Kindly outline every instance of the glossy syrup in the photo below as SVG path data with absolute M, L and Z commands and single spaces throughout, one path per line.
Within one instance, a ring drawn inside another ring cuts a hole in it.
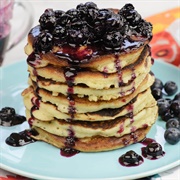
M 68 85 L 67 92 L 67 98 L 69 103 L 68 112 L 70 114 L 70 118 L 67 119 L 68 122 L 70 122 L 74 119 L 74 115 L 76 112 L 75 101 L 73 97 L 74 91 L 74 84 L 75 78 L 77 74 L 77 69 L 74 67 L 66 67 L 64 70 L 64 78 L 65 76 L 67 87 Z
M 67 157 L 71 157 L 79 153 L 81 151 L 79 151 L 75 149 L 74 148 L 76 140 L 77 142 L 77 137 L 76 139 L 75 134 L 73 130 L 72 129 L 71 127 L 68 131 L 69 132 L 67 138 L 66 136 L 65 144 L 64 142 L 65 147 L 63 148 L 61 148 L 60 153 L 61 156 Z
M 38 135 L 37 131 L 33 130 L 35 129 L 31 129 L 29 130 L 25 130 L 18 133 L 11 133 L 9 137 L 7 138 L 5 142 L 7 142 L 5 143 L 11 146 L 17 147 L 27 145 L 27 144 L 35 142 L 36 140 L 31 137 L 31 135 L 35 136 Z

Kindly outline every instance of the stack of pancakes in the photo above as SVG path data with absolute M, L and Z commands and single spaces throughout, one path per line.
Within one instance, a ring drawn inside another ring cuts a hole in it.
M 150 71 L 152 63 L 148 38 L 139 46 L 126 51 L 106 52 L 94 55 L 94 51 L 92 46 L 82 45 L 75 48 L 72 46 L 66 46 L 66 54 L 73 52 L 77 54 L 89 54 L 92 56 L 83 63 L 74 64 L 70 63 L 68 58 L 63 57 L 59 52 L 63 52 L 63 47 L 54 44 L 52 49 L 48 52 L 40 53 L 35 52 L 34 40 L 36 41 L 38 34 L 42 29 L 38 26 L 31 30 L 28 36 L 28 43 L 25 48 L 25 51 L 28 56 L 28 66 L 29 76 L 28 81 L 29 87 L 23 91 L 22 95 L 26 109 L 26 114 L 29 125 L 39 133 L 33 138 L 47 142 L 59 148 L 71 148 L 85 152 L 92 152 L 112 150 L 126 146 L 140 141 L 146 137 L 146 135 L 154 123 L 157 117 L 157 109 L 156 102 L 151 93 L 150 87 L 154 81 L 154 77 Z

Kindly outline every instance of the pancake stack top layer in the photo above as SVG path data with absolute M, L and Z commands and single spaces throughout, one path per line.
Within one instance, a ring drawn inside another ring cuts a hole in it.
M 41 16 L 39 20 L 39 25 L 35 27 L 29 32 L 28 39 L 28 43 L 25 48 L 25 51 L 28 56 L 27 60 L 29 75 L 28 81 L 29 87 L 23 91 L 22 95 L 26 109 L 26 114 L 29 125 L 39 133 L 32 138 L 45 141 L 64 150 L 74 149 L 87 152 L 105 151 L 123 147 L 141 140 L 145 137 L 150 128 L 155 122 L 157 115 L 157 109 L 156 102 L 151 94 L 150 87 L 154 83 L 154 78 L 150 71 L 153 61 L 151 57 L 150 48 L 148 44 L 152 37 L 152 25 L 141 18 L 140 14 L 135 10 L 132 4 L 127 4 L 119 10 L 109 9 L 99 9 L 96 4 L 89 2 L 84 4 L 79 4 L 76 8 L 66 11 L 47 9 Z

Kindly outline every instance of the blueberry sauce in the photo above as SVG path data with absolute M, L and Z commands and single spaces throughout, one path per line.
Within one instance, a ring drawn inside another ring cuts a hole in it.
M 79 153 L 80 151 L 77 150 L 69 147 L 68 147 L 61 149 L 60 154 L 60 155 L 66 157 L 71 157 Z
M 35 136 L 38 135 L 37 131 L 33 129 L 29 129 L 31 130 L 25 130 L 18 133 L 11 133 L 9 137 L 7 138 L 5 142 L 9 145 L 12 146 L 16 147 L 23 146 L 27 144 L 32 143 L 36 141 L 35 139 L 31 138 L 31 135 Z
M 75 134 L 72 128 L 68 129 L 68 137 L 67 135 L 64 145 L 66 146 L 63 148 L 61 148 L 60 154 L 65 157 L 71 157 L 79 153 L 80 151 L 77 150 L 73 148 L 75 145 L 76 140 L 77 142 L 77 137 L 76 139 Z
M 143 163 L 144 161 L 142 157 L 143 156 L 138 155 L 137 153 L 132 150 L 131 150 L 127 152 L 126 153 L 119 157 L 119 163 L 123 166 L 131 167 L 136 166 L 137 166 Z
M 74 81 L 77 74 L 77 69 L 74 67 L 66 67 L 64 70 L 64 76 L 66 80 L 67 86 L 68 84 L 67 93 L 67 98 L 69 102 L 68 113 L 70 114 L 70 118 L 67 119 L 68 122 L 71 122 L 74 118 L 74 114 L 76 113 L 75 102 L 73 97 L 74 91 L 74 87 L 73 89 L 74 83 Z
M 36 54 L 38 53 L 33 52 L 28 56 L 27 61 L 27 63 L 32 67 L 36 67 L 36 66 L 41 64 L 41 59 L 40 55 Z
M 146 146 L 149 144 L 156 142 L 154 139 L 148 138 L 144 138 L 144 139 L 140 141 L 140 143 Z M 148 126 L 146 125 L 145 125 L 146 127 Z
M 118 83 L 119 87 L 123 85 L 124 83 L 123 84 L 122 74 L 122 70 L 120 62 L 121 62 L 119 58 L 119 55 L 117 54 L 114 55 L 115 59 L 114 62 L 114 66 L 116 69 L 118 77 Z
M 18 114 L 16 114 L 15 109 L 10 107 L 5 107 L 1 109 L 0 112 L 0 126 L 5 126 L 7 127 L 16 125 L 21 124 L 26 121 L 26 120 L 25 116 L 22 116 Z
M 148 158 L 146 159 L 154 160 L 158 159 L 164 156 L 165 154 L 165 153 L 162 149 L 162 147 L 159 143 L 153 142 L 151 143 L 150 143 L 145 147 L 143 147 L 141 148 L 143 157 Z

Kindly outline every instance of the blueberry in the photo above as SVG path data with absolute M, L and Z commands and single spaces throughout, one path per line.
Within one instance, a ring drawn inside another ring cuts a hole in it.
M 155 80 L 152 86 L 151 85 L 151 89 L 157 88 L 162 90 L 163 88 L 163 83 L 160 79 L 156 78 L 155 79 Z
M 54 28 L 56 24 L 56 19 L 55 14 L 53 10 L 54 9 L 46 9 L 44 13 L 40 16 L 39 22 L 42 29 L 46 29 L 50 30 L 54 29 Z
M 169 95 L 173 95 L 177 92 L 178 88 L 176 83 L 172 81 L 169 81 L 165 83 L 164 88 L 164 89 L 168 96 Z
M 118 31 L 111 31 L 113 32 L 108 32 L 104 35 L 103 40 L 104 43 L 106 47 L 116 48 L 120 48 L 120 46 L 122 42 L 123 37 L 122 36 L 120 32 Z
M 170 144 L 174 145 L 178 143 L 180 140 L 180 130 L 179 130 L 176 128 L 169 128 L 165 131 L 164 136 L 165 140 Z
M 146 148 L 146 152 L 148 156 L 149 155 L 153 157 L 157 157 L 156 158 L 159 156 L 163 155 L 163 153 L 162 146 L 158 143 L 155 142 L 148 144 Z
M 69 29 L 67 33 L 68 37 L 67 36 L 68 40 L 68 41 L 70 45 L 73 44 L 71 45 L 75 44 L 82 45 L 86 44 L 88 39 L 87 34 L 82 30 L 84 29 L 79 30 L 73 29 Z
M 123 27 L 125 19 L 124 21 L 124 18 L 120 15 L 116 14 L 112 14 L 111 17 L 109 17 L 106 21 L 106 28 L 108 31 L 112 29 L 116 29 L 114 28 L 121 29 L 119 28 Z
M 180 121 L 179 123 L 178 119 L 174 118 L 169 119 L 166 123 L 166 126 L 167 130 L 169 128 L 176 128 L 180 130 Z
M 167 111 L 168 112 L 164 112 L 166 113 L 161 116 L 162 120 L 166 122 L 170 119 L 176 117 L 174 115 L 170 110 L 169 108 Z
M 70 23 L 70 21 L 72 18 L 70 15 L 65 13 L 66 14 L 61 14 L 63 15 L 59 17 L 58 20 L 58 21 L 61 26 L 65 26 Z
M 157 100 L 162 98 L 163 94 L 161 89 L 157 88 L 153 88 L 155 89 L 152 89 L 152 93 L 153 97 Z
M 56 39 L 60 39 L 61 40 L 65 38 L 66 33 L 65 28 L 60 25 L 57 25 L 54 30 L 53 33 L 53 37 Z
M 177 100 L 180 101 L 180 92 L 176 94 L 173 100 L 173 101 Z
M 141 20 L 138 24 L 136 29 L 135 29 L 137 33 L 141 35 L 142 37 L 147 38 L 150 40 L 152 39 L 152 24 L 151 23 L 146 21 L 142 19 Z
M 86 2 L 85 5 L 88 9 L 97 9 L 97 5 L 93 2 Z
M 132 150 L 131 150 L 127 152 L 123 155 L 123 162 L 131 165 L 138 164 L 139 164 L 139 155 L 135 152 Z
M 54 13 L 54 17 L 55 15 L 56 19 L 60 18 L 65 12 L 61 10 L 55 10 Z
M 10 115 L 14 116 L 15 114 L 15 109 L 11 107 L 5 107 L 1 109 L 0 114 L 1 116 L 1 114 Z
M 179 116 L 180 114 L 180 100 L 176 100 L 172 101 L 172 102 L 170 106 L 170 110 L 174 113 L 175 116 Z
M 160 116 L 164 115 L 166 113 L 170 106 L 169 100 L 165 99 L 158 99 L 157 102 L 158 108 L 158 112 Z
M 47 31 L 42 31 L 39 35 L 37 39 L 34 44 L 35 51 L 36 51 L 40 52 L 45 53 L 51 50 L 53 45 L 53 38 L 52 34 Z

